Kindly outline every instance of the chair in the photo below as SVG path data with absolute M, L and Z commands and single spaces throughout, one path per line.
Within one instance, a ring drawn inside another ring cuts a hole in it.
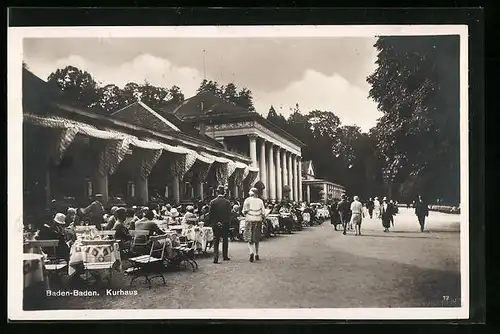
M 165 255 L 166 241 L 169 235 L 161 235 L 157 236 L 151 236 L 149 239 L 151 246 L 149 254 L 130 258 L 129 260 L 132 265 L 132 270 L 127 273 L 133 274 L 133 276 L 130 282 L 130 287 L 136 279 L 140 277 L 144 277 L 150 289 L 152 286 L 150 281 L 154 278 L 162 278 L 164 286 L 166 283 L 165 278 L 162 272 L 164 268 L 163 261 Z
M 100 230 L 102 231 L 97 231 L 97 236 L 98 236 L 102 239 L 114 239 L 115 233 L 115 231 L 113 230 Z
M 57 278 L 65 273 L 64 269 L 65 270 L 68 266 L 68 262 L 64 259 L 59 258 L 57 254 L 57 248 L 59 244 L 59 240 L 55 239 L 51 240 L 30 240 L 25 243 L 29 251 L 39 250 L 43 252 L 43 248 L 52 248 L 52 253 L 46 257 L 45 266 L 50 278 Z
M 130 250 L 129 248 L 130 253 L 136 256 L 140 255 L 144 255 L 148 251 L 149 241 L 149 237 L 148 239 L 150 232 L 147 230 L 130 230 L 129 232 L 132 237 L 132 240 L 130 244 Z
M 108 283 L 112 281 L 113 269 L 115 264 L 113 261 L 101 262 L 97 262 L 89 261 L 87 252 L 85 252 L 84 265 L 84 269 L 88 274 L 92 271 L 103 270 L 109 270 L 109 276 Z M 82 240 L 81 242 L 82 246 L 103 245 L 109 245 L 113 246 L 117 242 L 114 240 Z
M 183 262 L 190 265 L 192 268 L 193 272 L 198 269 L 198 265 L 195 259 L 196 247 L 196 240 L 188 240 L 188 238 L 184 236 L 179 237 L 180 241 L 180 246 L 174 247 L 173 246 L 173 250 L 177 252 L 178 257 L 177 259 L 179 263 Z

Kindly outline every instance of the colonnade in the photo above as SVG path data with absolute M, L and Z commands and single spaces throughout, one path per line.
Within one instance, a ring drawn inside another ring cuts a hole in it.
M 266 187 L 263 194 L 264 199 L 280 201 L 285 197 L 283 190 L 284 186 L 290 187 L 289 199 L 293 201 L 302 201 L 301 162 L 301 156 L 295 154 L 280 146 L 273 142 L 268 141 L 255 135 L 249 135 L 249 149 L 252 165 L 259 168 L 259 174 L 257 179 L 261 181 Z M 260 151 L 258 156 L 257 150 Z

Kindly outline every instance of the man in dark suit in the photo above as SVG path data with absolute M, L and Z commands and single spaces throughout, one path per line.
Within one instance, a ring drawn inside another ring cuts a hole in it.
M 415 214 L 417 215 L 420 227 L 421 232 L 424 232 L 425 225 L 425 221 L 426 217 L 428 217 L 429 213 L 429 209 L 427 203 L 423 200 L 422 196 L 419 195 L 416 200 L 414 205 L 415 209 Z
M 347 195 L 342 195 L 342 200 L 338 203 L 337 208 L 338 213 L 339 211 L 340 218 L 343 228 L 343 235 L 346 235 L 346 231 L 350 220 L 350 213 L 351 215 L 350 208 L 350 204 L 347 199 Z
M 210 202 L 209 217 L 209 225 L 212 227 L 214 235 L 214 263 L 218 263 L 219 253 L 219 246 L 220 240 L 222 237 L 222 250 L 223 260 L 227 261 L 231 260 L 228 256 L 229 231 L 231 216 L 231 212 L 232 208 L 230 202 L 225 197 L 225 191 L 224 186 L 219 186 L 217 189 L 218 196 Z

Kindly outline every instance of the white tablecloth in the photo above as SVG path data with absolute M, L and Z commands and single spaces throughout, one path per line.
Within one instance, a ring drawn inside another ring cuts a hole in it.
M 44 259 L 43 255 L 39 254 L 31 253 L 23 253 L 23 274 L 24 288 L 27 288 L 33 285 L 40 283 L 48 283 L 48 280 L 44 266 Z
M 329 216 L 329 211 L 327 209 L 323 209 L 323 208 L 321 209 L 317 209 L 316 216 L 319 218 L 328 218 Z
M 119 245 L 117 242 L 112 245 L 107 244 L 99 245 L 82 245 L 81 241 L 77 240 L 72 246 L 70 252 L 70 259 L 68 269 L 68 275 L 73 275 L 77 272 L 77 268 L 85 263 L 89 263 L 110 262 L 114 263 L 115 269 L 121 272 L 122 266 Z

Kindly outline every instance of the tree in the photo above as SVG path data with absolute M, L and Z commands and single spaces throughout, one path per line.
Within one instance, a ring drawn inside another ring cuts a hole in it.
M 283 129 L 286 129 L 287 125 L 287 122 L 284 116 L 280 114 L 277 113 L 273 106 L 271 106 L 268 113 L 267 118 L 267 120 L 278 126 Z
M 125 105 L 128 105 L 138 101 L 141 97 L 142 95 L 140 87 L 138 84 L 132 82 L 128 82 L 121 91 L 121 95 L 124 100 Z
M 170 101 L 171 101 L 173 105 L 177 105 L 183 102 L 185 98 L 185 97 L 181 90 L 178 86 L 174 85 L 169 90 Z
M 225 100 L 231 103 L 236 104 L 238 103 L 238 96 L 237 87 L 232 83 L 228 83 L 224 88 L 223 96 L 224 100 Z
M 122 90 L 117 86 L 113 84 L 109 84 L 99 89 L 99 94 L 100 98 L 98 104 L 101 109 L 108 114 L 118 110 L 126 106 L 127 102 L 124 95 L 122 94 Z
M 169 100 L 169 91 L 163 88 L 154 86 L 147 82 L 146 81 L 143 85 L 139 86 L 140 97 L 141 101 L 150 107 L 154 109 L 164 107 Z
M 459 38 L 455 36 L 420 36 L 406 37 L 379 37 L 375 45 L 378 51 L 377 68 L 374 73 L 367 78 L 368 83 L 372 86 L 369 95 L 378 104 L 378 109 L 384 113 L 378 122 L 374 132 L 378 143 L 377 147 L 383 162 L 384 178 L 388 184 L 399 183 L 419 185 L 419 191 L 424 192 L 426 196 L 445 198 L 449 201 L 457 201 L 459 197 L 460 172 L 459 167 Z M 405 182 L 411 177 L 415 182 Z
M 252 93 L 249 89 L 245 88 L 242 88 L 239 92 L 237 97 L 236 104 L 242 107 L 251 112 L 255 111 L 255 109 L 253 104 L 253 100 Z
M 221 93 L 219 85 L 216 81 L 209 81 L 205 79 L 204 78 L 196 92 L 198 93 L 211 92 L 215 95 L 221 97 Z
M 340 119 L 333 113 L 328 111 L 312 110 L 307 116 L 308 121 L 311 127 L 313 134 L 316 138 L 320 138 L 326 136 L 333 140 L 335 138 L 336 130 L 340 124 Z
M 100 96 L 99 96 L 97 83 L 90 73 L 81 70 L 73 66 L 68 66 L 63 69 L 58 69 L 49 75 L 48 80 L 49 83 L 55 84 L 62 90 L 84 106 L 93 108 L 98 104 Z

